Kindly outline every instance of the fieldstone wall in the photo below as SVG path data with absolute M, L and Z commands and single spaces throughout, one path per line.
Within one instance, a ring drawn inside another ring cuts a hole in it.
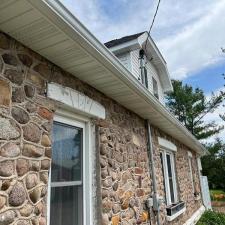
M 192 167 L 193 177 L 195 185 L 194 184 L 195 193 L 200 194 L 200 183 L 197 164 L 197 157 L 196 153 L 192 151 L 184 145 L 177 141 L 172 138 L 156 128 L 153 128 L 152 134 L 153 138 L 154 153 L 154 157 L 156 169 L 157 182 L 158 192 L 160 196 L 166 198 L 165 193 L 165 189 L 164 185 L 163 180 L 162 166 L 160 160 L 160 147 L 158 143 L 158 137 L 164 138 L 174 143 L 177 147 L 177 151 L 175 154 L 175 162 L 177 183 L 178 199 L 186 203 L 186 212 L 181 215 L 174 220 L 170 222 L 166 221 L 166 211 L 164 203 L 161 208 L 161 221 L 163 225 L 171 225 L 169 224 L 177 225 L 181 225 L 185 223 L 193 214 L 195 212 L 200 208 L 202 204 L 202 200 L 195 197 L 193 191 L 189 165 L 188 162 L 188 151 L 192 152 Z
M 100 160 L 95 171 L 101 171 L 93 177 L 100 177 L 100 181 L 96 183 L 98 192 L 94 193 L 94 201 L 102 203 L 99 208 L 92 208 L 101 214 L 101 221 L 93 221 L 97 225 L 122 225 L 151 224 L 155 225 L 155 217 L 153 211 L 149 212 L 145 205 L 146 199 L 151 195 L 152 189 L 147 151 L 147 133 L 144 120 L 88 85 L 62 70 L 6 35 L 0 33 L 0 225 L 16 224 L 46 225 L 46 217 L 48 172 L 51 161 L 51 132 L 52 122 L 57 104 L 46 97 L 46 87 L 48 82 L 54 82 L 74 89 L 101 103 L 106 109 L 106 120 L 92 120 L 96 127 L 97 153 L 95 158 Z M 201 205 L 201 201 L 195 201 L 191 188 L 190 178 L 188 171 L 187 148 L 175 140 L 161 132 L 157 128 L 153 128 L 154 153 L 159 191 L 160 195 L 164 196 L 163 180 L 159 156 L 158 136 L 164 137 L 176 144 L 178 148 L 176 155 L 177 176 L 180 199 L 187 203 L 187 211 L 172 224 L 181 224 L 193 214 Z M 193 151 L 193 170 L 195 174 L 196 183 L 199 184 L 195 154 Z M 165 206 L 162 206 L 161 213 L 162 224 L 167 224 L 165 217 Z
M 113 120 L 108 122 L 100 123 L 100 158 L 102 186 L 102 207 L 103 217 L 102 224 L 107 225 L 111 223 L 114 225 L 145 224 L 149 224 L 149 213 L 145 205 L 145 201 L 151 193 L 151 184 L 149 172 L 149 165 L 147 153 L 146 132 L 144 121 L 129 112 L 118 105 L 114 104 L 112 116 Z
M 48 172 L 50 166 L 51 150 L 51 145 L 50 134 L 53 115 L 52 111 L 51 104 L 44 104 L 43 97 L 39 94 L 44 85 L 44 81 L 37 77 L 30 71 L 30 67 L 33 65 L 34 61 L 31 56 L 25 54 L 21 51 L 23 47 L 1 33 L 0 38 L 0 132 L 0 224 L 5 225 L 9 224 L 26 225 L 30 224 L 37 225 L 46 225 L 46 208 L 47 194 Z

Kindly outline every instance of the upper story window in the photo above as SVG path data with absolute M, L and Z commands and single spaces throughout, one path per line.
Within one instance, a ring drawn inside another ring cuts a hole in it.
M 155 78 L 153 76 L 152 78 L 153 92 L 154 96 L 158 99 L 159 99 L 159 93 L 158 88 L 158 84 Z
M 140 74 L 140 79 L 142 84 L 148 89 L 148 76 L 146 66 L 146 58 L 144 54 L 144 50 L 142 48 L 139 52 L 139 58 Z

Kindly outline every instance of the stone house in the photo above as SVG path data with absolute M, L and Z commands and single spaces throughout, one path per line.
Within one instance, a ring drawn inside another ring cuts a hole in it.
M 101 43 L 57 0 L 1 0 L 0 5 L 0 166 L 0 225 L 14 224 L 19 225 L 133 225 L 137 224 L 168 225 L 194 224 L 204 211 L 202 200 L 200 180 L 200 158 L 207 150 L 194 138 L 178 120 L 165 109 L 163 97 L 164 93 L 172 90 L 171 84 L 165 61 L 153 41 L 145 32 L 106 43 L 107 48 Z

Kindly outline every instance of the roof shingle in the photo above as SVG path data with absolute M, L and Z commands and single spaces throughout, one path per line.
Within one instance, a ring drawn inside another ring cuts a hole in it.
M 126 42 L 133 40 L 137 38 L 143 34 L 144 33 L 146 32 L 141 32 L 139 33 L 123 37 L 119 39 L 115 39 L 105 43 L 103 44 L 108 48 L 110 48 Z

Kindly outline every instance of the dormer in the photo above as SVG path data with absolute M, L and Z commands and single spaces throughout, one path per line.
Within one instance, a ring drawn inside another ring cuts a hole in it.
M 147 32 L 143 32 L 136 34 L 132 35 L 113 40 L 106 43 L 105 44 L 119 59 L 121 62 L 132 74 L 134 76 L 164 105 L 164 94 L 173 90 L 171 82 L 169 73 L 167 67 L 166 62 L 160 52 L 156 45 L 152 39 Z

